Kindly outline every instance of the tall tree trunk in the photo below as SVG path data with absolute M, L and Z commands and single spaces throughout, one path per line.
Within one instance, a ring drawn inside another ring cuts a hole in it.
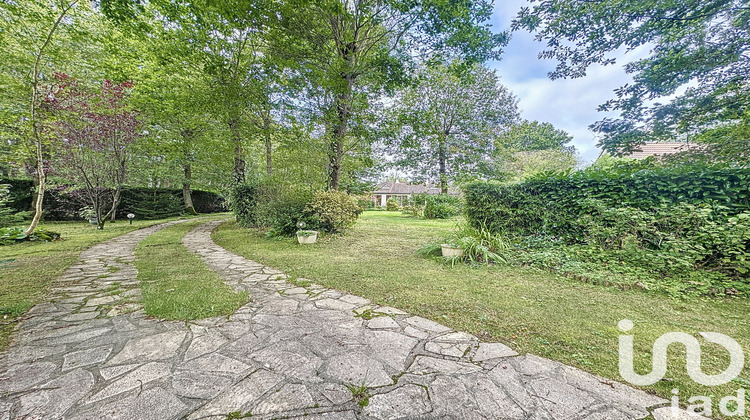
M 242 145 L 242 140 L 239 129 L 239 120 L 233 117 L 229 122 L 229 126 L 232 137 L 232 141 L 234 144 L 234 159 L 233 180 L 235 185 L 239 185 L 244 183 L 246 178 L 245 175 L 245 166 L 244 153 Z
M 272 176 L 272 149 L 271 126 L 271 119 L 269 114 L 265 113 L 263 115 L 263 128 L 265 144 L 266 162 L 266 172 L 268 176 Z
M 121 185 L 115 189 L 113 194 L 112 205 L 109 211 L 103 216 L 98 219 L 98 224 L 97 229 L 104 229 L 104 224 L 105 226 L 106 219 L 111 217 L 111 220 L 114 220 L 115 215 L 120 202 L 121 189 Z M 100 206 L 104 204 L 100 203 Z
M 447 179 L 446 161 L 447 161 L 446 139 L 447 135 L 446 133 L 442 133 L 438 139 L 438 149 L 439 171 L 439 177 L 440 189 L 442 194 L 447 194 L 448 190 Z
M 328 152 L 329 163 L 328 168 L 328 189 L 333 190 L 338 190 L 340 183 L 340 179 L 343 155 L 343 147 L 347 133 L 351 112 L 352 90 L 354 79 L 348 76 L 346 80 L 347 83 L 345 91 L 337 96 L 335 105 L 336 107 L 336 118 L 333 125 Z
M 32 129 L 32 136 L 35 143 L 37 175 L 37 189 L 34 207 L 34 214 L 31 222 L 29 226 L 23 233 L 29 235 L 33 233 L 42 217 L 44 196 L 46 184 L 46 175 L 44 171 L 44 166 L 43 147 L 41 138 L 37 112 L 37 102 L 39 99 L 39 68 L 44 51 L 50 43 L 55 32 L 64 18 L 70 10 L 76 4 L 78 0 L 74 0 L 63 8 L 47 34 L 45 40 L 37 52 L 34 63 L 32 79 L 32 94 L 30 110 L 31 112 L 30 118 Z
M 192 141 L 196 134 L 195 130 L 191 129 L 184 129 L 180 130 L 183 141 L 183 171 L 184 175 L 182 183 L 182 193 L 186 214 L 193 215 L 198 214 L 195 210 L 192 198 L 191 186 L 192 180 L 192 168 L 191 163 L 192 157 L 191 153 L 192 147 Z
M 183 165 L 184 173 L 184 178 L 182 186 L 182 191 L 185 208 L 187 214 L 192 215 L 196 215 L 197 213 L 194 207 L 191 194 L 191 183 L 192 177 L 191 164 L 188 162 Z

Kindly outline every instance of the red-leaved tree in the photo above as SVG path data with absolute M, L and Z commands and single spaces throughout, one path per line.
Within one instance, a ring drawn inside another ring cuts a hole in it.
M 61 174 L 81 188 L 91 205 L 98 221 L 98 228 L 103 229 L 104 223 L 116 210 L 120 200 L 121 189 L 126 179 L 128 155 L 126 147 L 139 137 L 139 122 L 136 114 L 126 104 L 127 95 L 133 85 L 130 81 L 118 84 L 106 80 L 98 91 L 92 91 L 79 84 L 75 79 L 63 73 L 56 73 L 54 77 L 55 83 L 49 86 L 43 101 L 43 108 L 50 118 L 51 135 L 58 139 L 58 157 L 55 161 Z

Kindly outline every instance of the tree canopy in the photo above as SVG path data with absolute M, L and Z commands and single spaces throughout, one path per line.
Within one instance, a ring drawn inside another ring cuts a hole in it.
M 441 191 L 446 192 L 450 181 L 486 175 L 494 145 L 494 141 L 518 119 L 517 101 L 510 91 L 502 85 L 494 72 L 481 65 L 474 65 L 466 71 L 460 71 L 461 66 L 443 65 L 423 68 L 416 84 L 404 90 L 397 98 L 393 119 L 398 122 L 392 142 L 398 165 L 413 172 L 422 179 L 434 181 L 440 185 Z
M 748 127 L 750 60 L 750 10 L 745 0 L 624 0 L 602 1 L 553 0 L 535 3 L 532 7 L 524 7 L 514 21 L 514 29 L 524 28 L 536 33 L 536 39 L 545 42 L 547 49 L 540 54 L 541 58 L 555 59 L 559 63 L 549 77 L 583 77 L 592 65 L 613 65 L 617 54 L 627 51 L 648 51 L 644 57 L 626 64 L 626 71 L 633 75 L 633 82 L 615 90 L 615 98 L 601 105 L 600 110 L 620 110 L 620 118 L 602 120 L 591 127 L 601 135 L 600 146 L 614 154 L 631 152 L 647 140 L 690 137 L 713 144 L 748 151 L 750 147 L 744 128 L 736 130 L 732 127 Z
M 56 0 L 46 6 L 31 0 L 0 2 L 0 38 L 5 44 L 0 62 L 0 133 L 3 158 L 0 164 L 6 176 L 34 176 L 38 199 L 35 220 L 40 220 L 46 185 L 63 185 L 91 191 L 130 185 L 163 187 L 182 186 L 185 212 L 192 212 L 191 191 L 194 185 L 219 191 L 259 179 L 311 189 L 366 189 L 363 177 L 379 166 L 372 147 L 382 136 L 383 121 L 398 94 L 432 69 L 458 62 L 452 72 L 471 76 L 492 89 L 485 94 L 475 93 L 471 97 L 491 107 L 485 112 L 466 109 L 459 113 L 484 114 L 475 121 L 457 123 L 449 136 L 492 147 L 492 124 L 515 117 L 515 104 L 507 90 L 494 90 L 493 77 L 478 64 L 490 59 L 498 59 L 509 38 L 508 31 L 494 31 L 489 23 L 493 4 L 488 0 L 465 2 L 384 0 L 264 1 L 244 2 L 105 0 L 92 3 L 75 0 Z M 133 87 L 117 104 L 138 114 L 139 124 L 131 139 L 106 150 L 123 154 L 112 159 L 129 168 L 115 182 L 85 183 L 78 174 L 92 174 L 99 166 L 87 151 L 99 151 L 78 134 L 97 126 L 91 118 L 71 118 L 84 110 L 60 109 L 40 114 L 44 95 L 58 95 L 61 84 L 52 74 L 69 74 L 82 98 L 106 84 Z M 78 172 L 48 163 L 76 156 L 66 145 L 76 136 L 81 150 L 87 152 Z M 101 220 L 117 208 L 116 197 L 110 204 L 93 203 Z M 499 110 L 491 97 L 498 92 L 509 108 L 503 116 L 491 114 Z M 463 159 L 467 168 L 469 159 L 451 149 L 452 165 Z M 66 118 L 67 130 L 59 126 Z

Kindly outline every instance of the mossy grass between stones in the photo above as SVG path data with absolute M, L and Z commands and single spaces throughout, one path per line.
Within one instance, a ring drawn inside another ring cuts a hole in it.
M 52 282 L 60 277 L 69 266 L 77 261 L 81 252 L 91 246 L 138 229 L 180 218 L 157 220 L 135 220 L 132 225 L 122 223 L 115 225 L 108 225 L 103 231 L 92 228 L 87 221 L 63 222 L 45 222 L 44 227 L 61 233 L 61 240 L 49 242 L 33 241 L 0 247 L 0 262 L 2 262 L 2 286 L 0 290 L 0 350 L 4 349 L 9 342 L 9 338 L 18 321 L 24 318 L 24 314 L 48 293 Z
M 181 242 L 182 237 L 189 231 L 199 225 L 205 223 L 205 218 L 168 227 L 148 237 L 136 247 L 136 266 L 143 296 L 143 307 L 148 315 L 169 320 L 192 320 L 220 316 L 228 316 L 250 300 L 247 292 L 236 292 L 227 284 L 197 256 L 188 251 Z

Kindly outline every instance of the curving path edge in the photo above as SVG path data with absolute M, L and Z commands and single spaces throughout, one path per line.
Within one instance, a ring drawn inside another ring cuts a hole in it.
M 48 302 L 35 306 L 19 326 L 14 341 L 0 359 L 0 419 L 225 419 L 251 415 L 255 418 L 294 418 L 314 420 L 455 418 L 460 419 L 628 419 L 652 416 L 657 420 L 674 418 L 667 401 L 618 383 L 533 355 L 519 355 L 503 344 L 480 342 L 476 337 L 390 307 L 376 306 L 366 299 L 318 286 L 298 287 L 286 281 L 286 274 L 227 251 L 212 241 L 211 232 L 221 221 L 200 225 L 183 237 L 183 245 L 199 256 L 237 290 L 247 290 L 253 300 L 230 316 L 187 323 L 162 321 L 146 317 L 140 309 L 133 250 L 140 240 L 173 222 L 132 232 L 92 247 L 81 254 L 80 262 L 70 267 L 54 286 Z

